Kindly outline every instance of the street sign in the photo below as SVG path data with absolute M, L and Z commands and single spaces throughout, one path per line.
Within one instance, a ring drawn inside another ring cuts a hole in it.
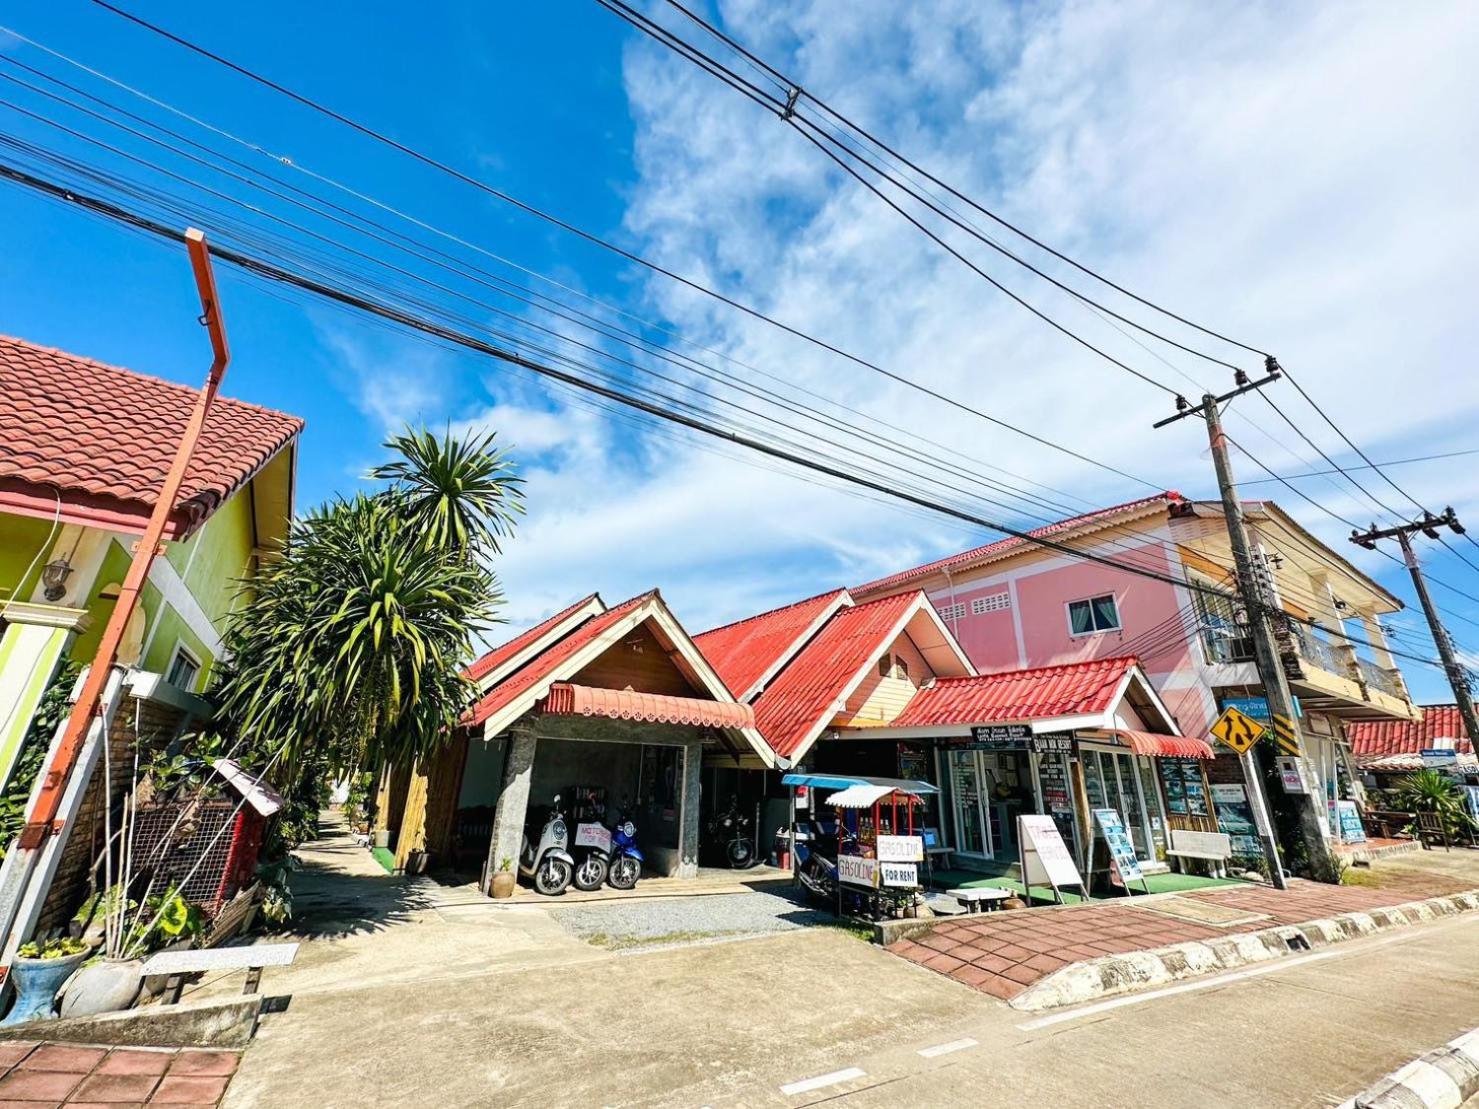
M 1210 729 L 1213 735 L 1227 746 L 1240 755 L 1244 754 L 1265 734 L 1266 728 L 1259 722 L 1233 707 L 1227 707 Z
M 1297 729 L 1294 723 L 1290 718 L 1276 714 L 1272 718 L 1269 730 L 1273 737 L 1275 745 L 1282 754 L 1293 757 L 1297 757 L 1302 753 Z
M 1223 708 L 1235 708 L 1244 714 L 1266 725 L 1271 722 L 1271 711 L 1266 697 L 1250 696 L 1248 697 L 1221 697 Z M 1298 698 L 1292 698 L 1296 717 L 1303 717 L 1302 707 Z
M 1433 769 L 1456 766 L 1458 762 L 1458 754 L 1456 750 L 1449 748 L 1428 748 L 1420 751 L 1420 756 L 1424 767 Z

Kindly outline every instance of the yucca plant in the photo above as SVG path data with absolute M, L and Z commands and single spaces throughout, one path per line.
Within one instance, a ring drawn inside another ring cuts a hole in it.
M 1400 780 L 1393 791 L 1393 800 L 1400 811 L 1437 814 L 1450 837 L 1467 831 L 1472 823 L 1466 807 L 1466 798 L 1457 783 L 1447 775 L 1432 769 L 1422 769 Z
M 500 542 L 511 534 L 515 515 L 523 513 L 521 482 L 511 461 L 495 447 L 496 432 L 468 440 L 455 439 L 450 430 L 440 439 L 425 429 L 392 437 L 386 444 L 402 457 L 371 470 L 374 477 L 391 481 L 401 514 L 428 546 L 445 550 L 470 550 L 498 554 Z

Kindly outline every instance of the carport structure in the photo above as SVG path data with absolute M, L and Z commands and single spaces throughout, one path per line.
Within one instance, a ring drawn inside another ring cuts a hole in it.
M 774 756 L 756 728 L 752 708 L 737 702 L 655 589 L 610 608 L 594 593 L 487 653 L 467 671 L 479 695 L 457 733 L 442 751 L 418 767 L 387 772 L 382 784 L 381 826 L 393 831 L 396 869 L 420 869 L 424 853 L 434 864 L 479 868 L 485 892 L 492 874 L 518 856 L 531 799 L 548 802 L 556 792 L 569 807 L 572 789 L 595 790 L 637 825 L 648 873 L 690 878 L 697 873 L 699 777 L 705 752 L 736 760 L 750 755 L 774 766 Z

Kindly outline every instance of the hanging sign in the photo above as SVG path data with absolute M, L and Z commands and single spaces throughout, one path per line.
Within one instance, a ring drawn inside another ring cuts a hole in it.
M 1048 885 L 1057 893 L 1062 886 L 1077 886 L 1083 889 L 1083 880 L 1052 816 L 1035 814 L 1018 816 L 1018 836 L 1021 847 L 1023 880 L 1026 887 Z
M 881 862 L 913 863 L 924 860 L 923 838 L 918 836 L 878 835 L 876 841 L 876 849 L 877 859 Z
M 840 881 L 848 884 L 866 886 L 872 888 L 877 886 L 877 864 L 876 860 L 859 856 L 843 855 L 837 859 L 838 876 Z
M 878 871 L 883 887 L 895 887 L 911 888 L 919 886 L 917 865 L 914 863 L 879 862 Z
M 1109 851 L 1111 866 L 1119 881 L 1128 890 L 1128 882 L 1136 880 L 1146 883 L 1133 844 L 1117 810 L 1105 808 L 1092 810 L 1095 823 Z

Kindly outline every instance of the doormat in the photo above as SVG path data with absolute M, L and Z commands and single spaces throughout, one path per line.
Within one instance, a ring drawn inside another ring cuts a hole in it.
M 1218 927 L 1228 927 L 1270 919 L 1268 914 L 1258 913 L 1197 899 L 1173 895 L 1135 907 L 1189 922 Z

